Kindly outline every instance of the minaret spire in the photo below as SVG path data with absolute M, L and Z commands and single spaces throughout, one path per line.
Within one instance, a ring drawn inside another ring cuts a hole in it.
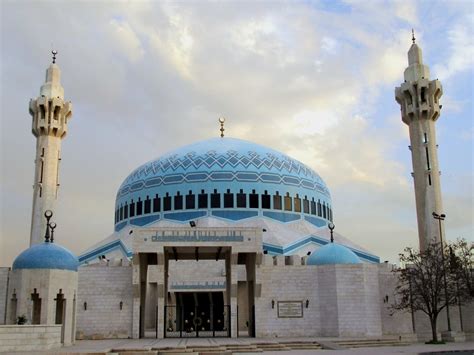
M 429 80 L 430 74 L 428 66 L 423 63 L 421 48 L 415 42 L 414 31 L 412 31 L 412 44 L 408 52 L 408 65 L 404 73 L 404 83 L 395 89 L 395 100 L 400 104 L 402 121 L 409 126 L 410 144 L 412 159 L 417 216 L 420 249 L 424 250 L 431 242 L 440 242 L 440 236 L 444 233 L 433 216 L 433 212 L 439 214 L 443 213 L 440 183 L 440 173 L 438 163 L 435 124 L 440 115 L 441 106 L 439 100 L 443 93 L 441 83 L 437 80 Z
M 72 104 L 64 99 L 64 90 L 60 81 L 60 67 L 55 63 L 57 51 L 52 51 L 53 57 L 52 64 L 48 67 L 44 84 L 40 87 L 40 96 L 30 100 L 29 111 L 32 117 L 32 132 L 36 139 L 36 153 L 33 203 L 30 241 L 30 245 L 41 243 L 43 239 L 43 232 L 46 228 L 46 222 L 43 216 L 46 211 L 55 209 L 59 186 L 59 163 L 61 159 L 61 141 L 66 135 L 68 122 L 72 116 Z

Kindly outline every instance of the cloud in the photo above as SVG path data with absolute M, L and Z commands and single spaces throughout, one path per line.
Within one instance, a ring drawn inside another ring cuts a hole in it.
M 134 64 L 141 59 L 144 55 L 144 50 L 140 41 L 136 33 L 134 32 L 129 23 L 123 21 L 119 21 L 116 19 L 112 19 L 109 23 L 109 28 L 111 36 L 113 40 L 112 43 L 116 45 L 118 50 L 124 55 Z
M 436 64 L 433 68 L 434 77 L 436 77 L 443 81 L 449 79 L 453 76 L 466 70 L 470 70 L 471 74 L 474 63 L 474 33 L 473 28 L 474 16 L 471 12 L 464 16 L 447 31 L 447 52 L 449 54 L 443 63 Z

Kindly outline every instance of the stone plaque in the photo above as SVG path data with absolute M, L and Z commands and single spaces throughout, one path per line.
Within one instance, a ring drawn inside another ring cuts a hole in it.
M 278 301 L 278 318 L 299 318 L 303 317 L 303 302 L 301 301 Z

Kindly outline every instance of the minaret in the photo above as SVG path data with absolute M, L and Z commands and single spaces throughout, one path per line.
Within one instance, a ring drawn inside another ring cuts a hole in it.
M 53 60 L 46 72 L 46 79 L 40 90 L 40 97 L 30 100 L 29 111 L 32 116 L 32 133 L 37 139 L 36 150 L 34 188 L 30 241 L 30 245 L 42 243 L 46 225 L 44 214 L 46 210 L 54 211 L 59 189 L 59 164 L 61 160 L 61 141 L 66 135 L 68 122 L 72 115 L 72 103 L 64 101 L 64 90 L 60 82 L 60 70 L 56 62 L 57 51 L 53 51 Z
M 416 204 L 420 250 L 424 250 L 431 242 L 440 242 L 440 232 L 444 236 L 437 221 L 433 217 L 432 213 L 442 214 L 442 202 L 440 186 L 440 174 L 438 162 L 435 128 L 435 122 L 439 118 L 441 106 L 439 100 L 443 93 L 441 83 L 437 80 L 429 80 L 429 67 L 423 64 L 422 51 L 416 43 L 413 34 L 413 43 L 408 52 L 408 66 L 404 72 L 404 83 L 394 91 L 396 100 L 400 105 L 402 121 L 409 126 L 410 147 L 412 159 Z

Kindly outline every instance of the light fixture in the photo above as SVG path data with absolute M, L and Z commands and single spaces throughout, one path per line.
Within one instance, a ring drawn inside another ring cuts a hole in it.
M 309 306 L 309 299 L 307 299 L 305 303 L 306 308 L 310 307 Z
M 311 255 L 311 251 L 308 251 L 307 254 L 307 256 L 310 256 Z
M 268 250 L 263 250 L 263 254 L 268 254 Z
M 272 299 L 271 303 L 272 307 L 273 310 L 275 306 L 275 300 Z
M 120 301 L 119 306 L 121 311 L 123 308 L 123 301 Z
M 196 222 L 194 221 L 189 221 L 189 224 L 191 228 L 197 227 L 196 226 Z
M 84 302 L 83 306 L 85 311 L 86 309 L 87 311 L 87 302 Z

